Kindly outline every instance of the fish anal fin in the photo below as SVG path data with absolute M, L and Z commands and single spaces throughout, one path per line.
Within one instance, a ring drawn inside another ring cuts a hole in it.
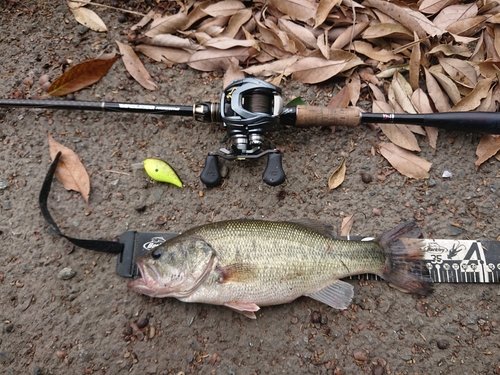
M 248 283 L 255 281 L 256 276 L 255 267 L 248 265 L 240 263 L 237 263 L 226 266 L 217 266 L 215 271 L 219 273 L 219 277 L 218 282 L 221 283 L 235 282 Z
M 324 303 L 334 308 L 342 310 L 346 309 L 349 305 L 354 295 L 353 289 L 354 289 L 352 285 L 346 282 L 338 280 L 336 282 L 316 292 L 306 295 L 309 297 Z
M 253 313 L 261 308 L 259 306 L 254 303 L 248 302 L 227 302 L 223 305 L 237 312 L 242 314 L 251 319 L 256 319 L 256 315 Z

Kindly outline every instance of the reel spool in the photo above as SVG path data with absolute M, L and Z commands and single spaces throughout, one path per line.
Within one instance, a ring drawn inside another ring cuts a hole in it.
M 281 91 L 278 87 L 261 80 L 253 78 L 244 78 L 232 82 L 222 93 L 220 107 L 220 118 L 222 122 L 222 126 L 227 132 L 225 139 L 230 139 L 231 143 L 230 149 L 221 148 L 219 152 L 212 152 L 208 154 L 204 168 L 200 176 L 201 181 L 209 187 L 220 185 L 222 178 L 218 164 L 219 157 L 229 160 L 235 160 L 256 159 L 268 154 L 267 165 L 262 177 L 265 183 L 275 187 L 285 181 L 285 174 L 282 168 L 282 154 L 276 149 L 262 151 L 262 147 L 265 139 L 265 133 L 276 130 L 280 124 L 279 117 L 283 110 Z

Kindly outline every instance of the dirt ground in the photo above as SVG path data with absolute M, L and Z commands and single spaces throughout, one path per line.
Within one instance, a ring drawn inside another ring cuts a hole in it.
M 393 172 L 381 183 L 376 176 L 391 169 L 383 158 L 369 151 L 382 136 L 366 126 L 338 130 L 285 128 L 269 137 L 284 152 L 285 184 L 272 188 L 260 180 L 266 161 L 227 163 L 229 174 L 223 187 L 208 189 L 198 180 L 207 152 L 219 150 L 224 133 L 217 125 L 197 123 L 190 119 L 147 115 L 48 110 L 0 109 L 0 374 L 267 374 L 278 373 L 347 374 L 500 374 L 498 285 L 462 284 L 439 284 L 432 295 L 423 299 L 397 291 L 384 282 L 353 281 L 356 296 L 348 309 L 340 312 L 307 297 L 289 304 L 262 308 L 254 321 L 223 307 L 183 303 L 173 299 L 152 299 L 127 290 L 127 280 L 115 274 L 115 256 L 74 248 L 67 240 L 50 234 L 38 208 L 38 193 L 50 162 L 46 132 L 79 154 L 91 177 L 90 208 L 77 193 L 68 192 L 55 180 L 48 205 L 62 231 L 74 237 L 112 239 L 128 230 L 176 232 L 212 221 L 243 218 L 282 220 L 306 217 L 330 223 L 339 231 L 343 216 L 357 213 L 352 234 L 376 235 L 407 219 L 416 219 L 427 238 L 499 238 L 499 160 L 488 161 L 476 171 L 474 165 L 478 135 L 441 131 L 435 153 L 421 137 L 422 156 L 433 162 L 430 180 L 414 181 Z M 37 97 L 40 75 L 60 76 L 63 59 L 78 63 L 116 45 L 115 40 L 126 41 L 123 31 L 132 25 L 132 19 L 122 24 L 119 11 L 97 10 L 111 31 L 100 35 L 77 24 L 62 1 L 5 1 L 0 2 L 0 79 L 3 97 Z M 128 77 L 120 60 L 99 83 L 76 94 L 77 99 L 190 105 L 197 101 L 219 101 L 223 74 L 205 74 L 191 70 L 145 63 L 161 90 L 149 93 Z M 150 181 L 144 172 L 131 167 L 149 156 L 164 159 L 176 169 L 185 185 L 183 189 Z M 310 104 L 326 106 L 339 81 L 312 86 L 289 82 L 282 86 L 285 102 L 300 95 Z M 327 178 L 347 155 L 347 179 L 339 189 L 328 191 Z M 71 267 L 77 274 L 67 281 L 57 276 L 64 267 Z M 362 172 L 372 175 L 373 183 L 364 183 L 360 176 Z M 32 76 L 34 85 L 29 89 L 22 81 Z M 444 169 L 452 172 L 453 178 L 441 178 Z

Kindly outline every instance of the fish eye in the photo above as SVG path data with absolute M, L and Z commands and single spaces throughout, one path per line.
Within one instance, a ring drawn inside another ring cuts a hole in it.
M 159 247 L 155 249 L 151 252 L 151 257 L 156 260 L 157 259 L 158 259 L 162 256 L 164 251 L 163 247 Z

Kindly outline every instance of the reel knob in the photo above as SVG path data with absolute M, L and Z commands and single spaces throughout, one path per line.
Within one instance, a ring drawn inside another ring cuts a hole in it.
M 265 183 L 271 186 L 277 186 L 281 184 L 285 181 L 286 176 L 284 171 L 282 167 L 282 154 L 278 152 L 268 154 L 268 158 L 267 165 L 262 177 Z
M 214 187 L 220 185 L 222 182 L 222 176 L 219 169 L 218 164 L 218 157 L 214 155 L 208 155 L 206 158 L 205 166 L 200 176 L 200 180 L 208 187 Z

